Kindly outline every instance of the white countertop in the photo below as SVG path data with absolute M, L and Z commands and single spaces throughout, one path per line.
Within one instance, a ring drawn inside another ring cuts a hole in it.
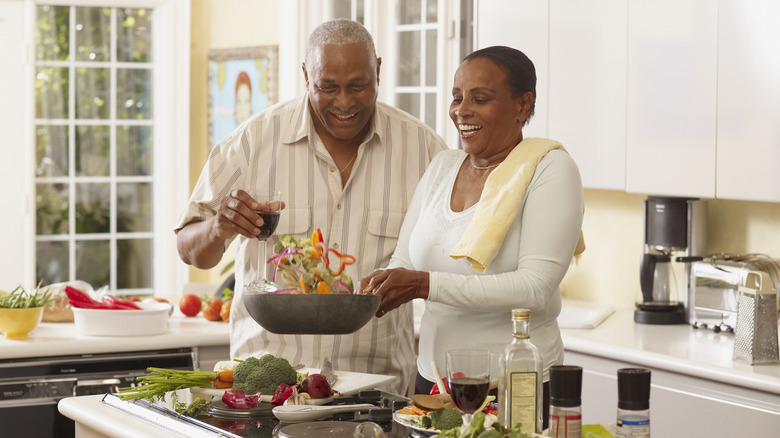
M 780 365 L 752 365 L 732 360 L 734 335 L 693 328 L 689 325 L 653 325 L 634 323 L 632 308 L 619 309 L 594 329 L 565 329 L 561 331 L 565 350 L 622 361 L 644 366 L 776 394 L 780 394 Z
M 211 322 L 201 316 L 185 317 L 177 311 L 169 318 L 168 330 L 163 334 L 151 336 L 110 337 L 77 335 L 74 323 L 41 323 L 31 333 L 27 340 L 11 340 L 0 337 L 0 359 L 60 356 L 68 355 L 153 350 L 187 347 L 229 346 L 229 325 L 224 322 Z

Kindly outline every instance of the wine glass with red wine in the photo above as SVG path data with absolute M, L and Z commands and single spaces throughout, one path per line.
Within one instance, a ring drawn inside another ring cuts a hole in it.
M 473 415 L 484 403 L 489 392 L 492 355 L 490 351 L 482 349 L 460 349 L 456 350 L 450 350 L 446 352 L 448 384 L 451 396 L 455 404 L 463 413 L 463 425 L 470 424 Z
M 250 194 L 262 207 L 254 212 L 263 219 L 264 223 L 260 228 L 260 232 L 257 236 L 259 247 L 258 252 L 257 271 L 257 278 L 244 286 L 245 292 L 254 293 L 272 292 L 279 289 L 277 285 L 267 279 L 267 268 L 266 241 L 274 232 L 279 222 L 280 213 L 282 204 L 280 190 L 258 190 Z

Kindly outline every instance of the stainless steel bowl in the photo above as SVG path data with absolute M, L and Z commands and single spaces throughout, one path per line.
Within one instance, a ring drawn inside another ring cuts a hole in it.
M 381 297 L 377 295 L 349 294 L 281 294 L 252 293 L 244 295 L 244 303 L 252 318 L 261 326 L 270 332 L 277 334 L 347 334 L 355 332 L 371 320 L 379 306 Z

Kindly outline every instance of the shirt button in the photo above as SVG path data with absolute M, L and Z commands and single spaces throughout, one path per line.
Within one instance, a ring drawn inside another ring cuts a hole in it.
M 334 249 L 338 249 L 339 248 L 339 244 L 338 243 L 334 243 L 333 246 Z
M 336 171 L 336 168 L 333 166 L 329 166 L 329 171 L 332 173 Z
M 341 210 L 342 209 L 342 205 L 341 203 L 337 205 L 337 210 Z

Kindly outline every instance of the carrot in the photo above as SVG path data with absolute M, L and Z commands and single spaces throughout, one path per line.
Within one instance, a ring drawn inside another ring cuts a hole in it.
M 222 370 L 224 371 L 219 371 L 218 376 L 218 380 L 224 381 L 227 382 L 232 382 L 234 381 L 233 376 L 234 370 Z
M 226 381 L 220 380 L 219 379 L 215 381 L 215 388 L 218 389 L 223 389 L 232 388 L 234 382 L 230 381 Z
M 316 289 L 316 293 L 319 294 L 328 294 L 330 293 L 330 289 L 328 285 L 328 284 L 323 281 L 320 281 L 317 285 Z

